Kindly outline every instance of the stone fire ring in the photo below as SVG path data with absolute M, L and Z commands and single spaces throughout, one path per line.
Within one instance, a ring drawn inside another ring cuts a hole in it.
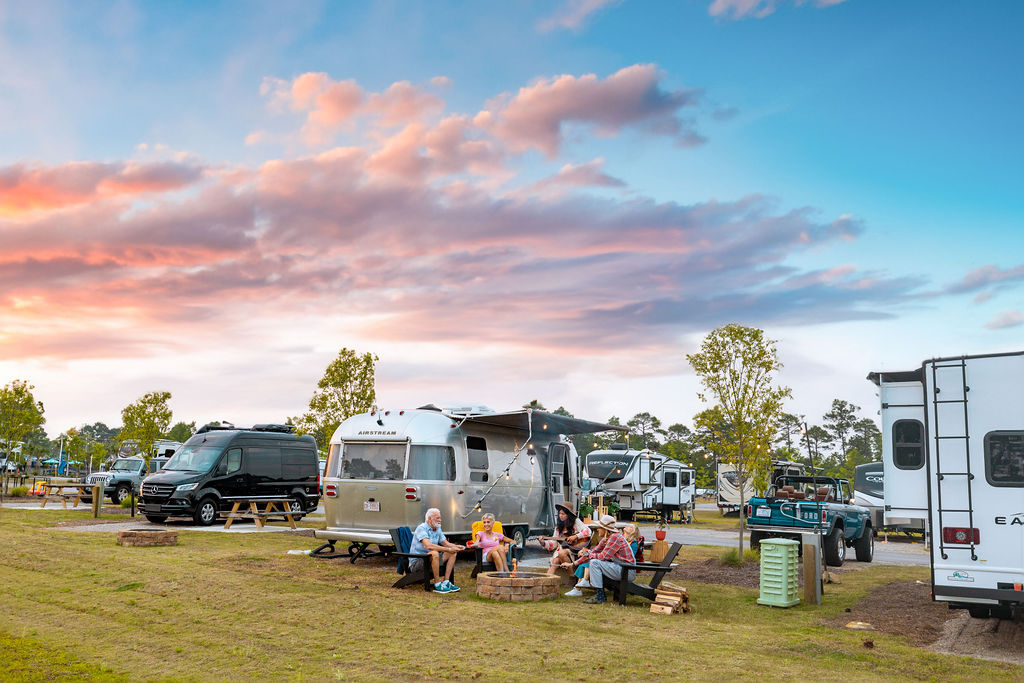
M 157 530 L 149 529 L 129 529 L 118 531 L 117 544 L 123 546 L 131 546 L 135 547 L 150 546 L 166 546 L 177 545 L 178 539 L 178 531 L 171 529 L 161 529 Z
M 504 601 L 537 601 L 550 598 L 557 598 L 560 592 L 561 580 L 559 576 L 540 573 L 518 572 L 514 578 L 509 573 L 497 572 L 488 572 L 477 575 L 477 594 L 482 597 Z

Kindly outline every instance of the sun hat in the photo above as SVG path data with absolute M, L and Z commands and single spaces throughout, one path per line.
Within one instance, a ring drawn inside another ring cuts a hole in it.
M 614 533 L 619 531 L 616 525 L 616 518 L 610 515 L 603 515 L 597 523 L 598 527 Z
M 567 515 L 571 515 L 572 517 L 576 517 L 576 513 L 572 510 L 566 506 L 562 504 L 556 504 L 555 506 L 556 510 L 560 510 L 566 512 Z

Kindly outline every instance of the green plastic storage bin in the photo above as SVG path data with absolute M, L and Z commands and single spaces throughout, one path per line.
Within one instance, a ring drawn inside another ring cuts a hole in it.
M 760 542 L 760 596 L 757 600 L 758 604 L 780 607 L 789 607 L 799 603 L 798 589 L 799 541 L 787 539 L 765 539 Z

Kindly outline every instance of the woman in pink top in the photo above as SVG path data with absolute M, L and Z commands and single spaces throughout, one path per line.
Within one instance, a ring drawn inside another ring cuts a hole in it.
M 476 534 L 475 542 L 480 548 L 485 561 L 489 560 L 493 563 L 499 572 L 508 572 L 507 557 L 507 547 L 504 542 L 511 543 L 511 539 L 493 530 L 495 518 L 492 513 L 484 513 L 481 518 L 483 529 Z

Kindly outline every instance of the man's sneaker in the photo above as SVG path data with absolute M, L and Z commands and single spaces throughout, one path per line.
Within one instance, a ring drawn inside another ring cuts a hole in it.
M 583 601 L 586 604 L 600 604 L 606 602 L 606 598 L 605 593 L 603 589 L 599 589 L 595 595 L 588 598 Z
M 582 596 L 582 593 L 578 586 L 572 589 L 564 594 L 565 596 L 570 597 L 578 597 Z
M 582 579 L 574 586 L 579 589 L 586 588 L 592 588 L 591 584 L 587 579 Z
M 452 583 L 448 580 L 446 580 L 442 583 L 446 586 L 446 592 L 457 592 L 461 590 L 460 588 Z
M 449 581 L 441 581 L 441 582 L 434 584 L 434 591 L 438 593 L 447 593 L 452 592 L 449 587 Z

